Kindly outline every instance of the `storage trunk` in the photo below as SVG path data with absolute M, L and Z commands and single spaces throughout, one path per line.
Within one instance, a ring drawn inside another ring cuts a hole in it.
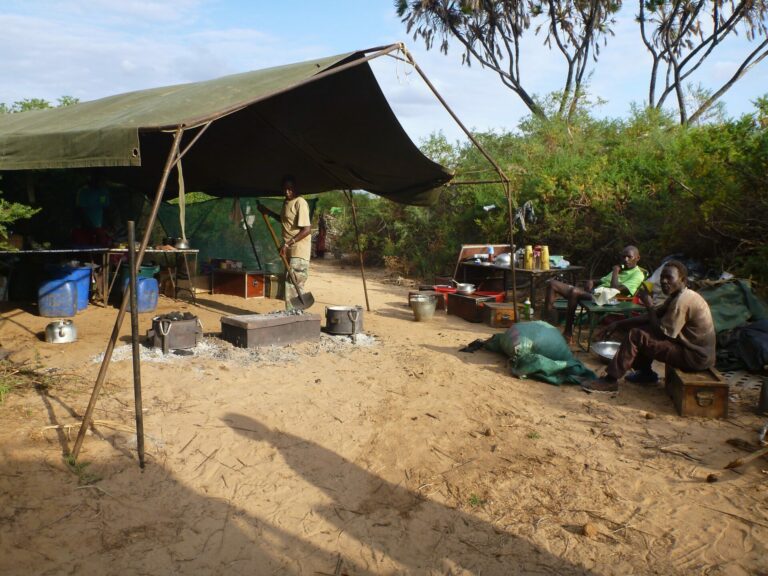
M 321 319 L 319 315 L 307 313 L 301 314 L 255 314 L 235 316 L 226 316 L 221 318 L 222 338 L 238 347 L 249 348 L 273 345 L 278 346 L 296 342 L 319 339 Z
M 665 384 L 668 394 L 672 397 L 674 405 L 681 416 L 692 416 L 710 418 L 727 418 L 728 412 L 729 386 L 720 373 L 712 368 L 704 371 L 694 372 L 685 372 L 667 365 L 665 372 Z
M 496 301 L 494 296 L 485 296 L 472 294 L 468 295 L 453 293 L 447 293 L 447 313 L 458 316 L 470 322 L 482 322 L 482 308 L 479 303 Z
M 512 302 L 488 302 L 483 304 L 483 320 L 486 325 L 496 328 L 508 328 L 517 321 L 516 317 L 515 304 Z
M 244 298 L 263 298 L 265 295 L 264 284 L 264 273 L 259 271 L 229 270 L 222 270 L 216 269 L 212 271 L 211 288 L 213 294 L 224 294 L 238 296 Z

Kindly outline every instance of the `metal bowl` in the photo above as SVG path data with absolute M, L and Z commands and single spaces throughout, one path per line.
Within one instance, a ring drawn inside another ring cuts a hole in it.
M 456 283 L 456 289 L 457 293 L 467 295 L 471 294 L 475 292 L 476 288 L 474 284 L 466 283 Z
M 507 252 L 506 253 L 502 253 L 496 256 L 494 263 L 498 265 L 507 266 L 511 265 L 511 254 Z
M 620 342 L 610 341 L 599 341 L 591 344 L 590 349 L 594 356 L 606 363 L 610 362 L 617 352 L 620 346 Z

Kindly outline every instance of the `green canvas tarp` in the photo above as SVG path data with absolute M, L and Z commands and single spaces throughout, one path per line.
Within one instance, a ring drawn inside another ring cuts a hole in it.
M 185 188 L 218 196 L 241 196 L 254 197 L 279 195 L 282 175 L 292 174 L 304 195 L 339 189 L 361 189 L 404 203 L 424 205 L 435 201 L 435 189 L 453 177 L 446 169 L 425 157 L 405 133 L 387 102 L 365 57 L 374 49 L 223 77 L 208 81 L 138 91 L 55 109 L 0 115 L 0 172 L 108 167 L 110 181 L 118 180 L 142 193 L 153 197 L 176 129 L 185 128 L 182 150 L 207 123 L 211 124 L 182 160 Z M 166 194 L 176 196 L 177 178 L 171 177 Z

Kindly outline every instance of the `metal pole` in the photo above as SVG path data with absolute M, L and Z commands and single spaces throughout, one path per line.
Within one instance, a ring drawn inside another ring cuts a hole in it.
M 367 311 L 370 312 L 371 310 L 369 302 L 365 273 L 363 253 L 360 241 L 360 234 L 356 214 L 356 209 L 351 190 L 345 190 L 344 192 L 351 207 L 353 217 L 353 221 L 356 233 L 356 240 L 358 251 L 361 274 L 362 278 L 365 297 Z
M 112 331 L 89 403 L 83 418 L 77 438 L 71 454 L 72 458 L 77 460 L 87 430 L 89 426 L 99 393 L 105 379 L 114 348 L 125 316 L 129 295 L 127 290 L 123 296 L 120 308 Z M 180 126 L 176 131 L 157 190 L 155 199 L 139 251 L 136 257 L 139 262 L 143 259 L 162 199 L 163 194 L 171 169 L 178 160 L 178 151 L 184 131 Z
M 137 262 L 135 255 L 135 230 L 134 221 L 128 221 L 128 239 L 129 247 L 128 251 L 130 272 L 129 281 L 130 290 L 132 349 L 135 408 L 137 448 L 140 468 L 144 469 L 145 463 L 142 399 L 140 365 L 139 323 L 138 316 L 138 301 L 136 289 L 137 276 L 136 278 Z
M 513 299 L 516 307 L 516 284 L 514 260 L 514 204 L 509 185 L 509 179 L 501 168 L 465 126 L 436 89 L 418 65 L 403 43 L 401 49 L 407 60 L 415 69 L 430 89 L 435 96 L 470 140 L 495 169 L 499 176 L 503 181 L 504 192 L 507 198 L 509 227 L 510 235 L 510 245 L 513 252 L 511 262 Z M 517 311 L 515 308 L 515 317 L 517 317 Z

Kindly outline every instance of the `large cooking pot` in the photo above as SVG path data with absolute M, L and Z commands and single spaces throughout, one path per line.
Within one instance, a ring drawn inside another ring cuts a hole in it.
M 77 330 L 72 320 L 60 320 L 47 324 L 45 332 L 45 340 L 49 343 L 64 343 L 75 342 L 77 339 Z
M 353 307 L 347 306 L 329 306 L 325 307 L 326 325 L 325 329 L 327 333 L 339 335 L 354 335 L 363 332 L 363 307 L 358 305 Z

